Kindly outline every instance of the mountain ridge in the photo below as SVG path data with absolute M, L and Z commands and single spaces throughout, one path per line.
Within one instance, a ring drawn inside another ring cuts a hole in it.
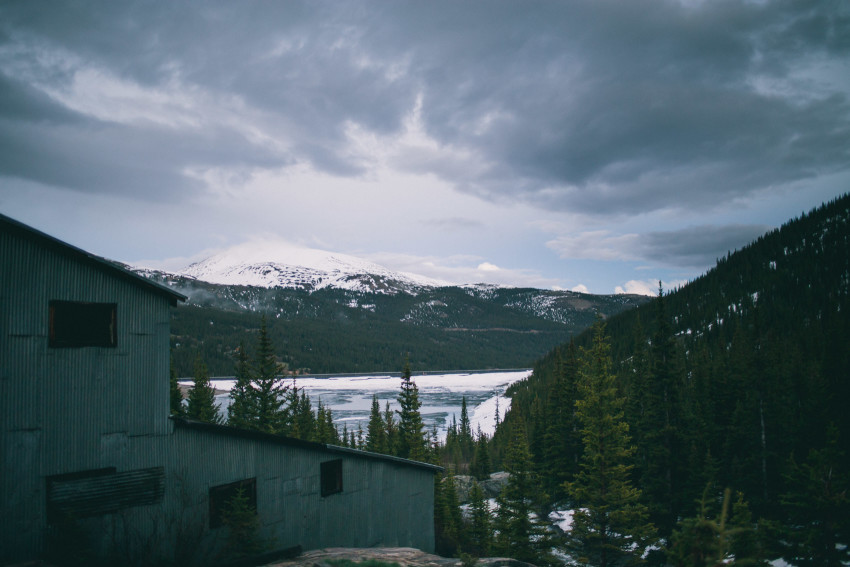
M 134 271 L 187 296 L 187 301 L 172 311 L 172 350 L 178 374 L 191 375 L 195 354 L 201 354 L 213 374 L 228 375 L 233 373 L 233 356 L 242 341 L 250 344 L 259 326 L 261 315 L 265 315 L 281 359 L 290 369 L 317 372 L 359 372 L 382 371 L 398 367 L 408 352 L 415 370 L 434 370 L 444 368 L 491 368 L 528 367 L 533 360 L 591 324 L 598 314 L 608 316 L 650 300 L 644 296 L 620 295 L 598 296 L 579 292 L 502 287 L 487 285 L 394 287 L 390 292 L 368 286 L 346 287 L 270 287 L 215 284 L 184 275 L 148 269 Z M 374 278 L 375 287 L 394 285 L 397 281 Z

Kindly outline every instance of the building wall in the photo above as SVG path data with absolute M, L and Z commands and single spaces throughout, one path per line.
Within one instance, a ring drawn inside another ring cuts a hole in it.
M 119 471 L 141 466 L 153 466 L 155 457 L 147 457 L 134 447 L 148 438 L 162 438 L 169 434 L 168 409 L 169 298 L 47 246 L 0 229 L 0 459 L 3 469 L 0 478 L 0 533 L 13 541 L 4 541 L 0 555 L 15 556 L 43 546 L 45 522 L 45 480 L 47 476 L 105 467 L 116 467 Z M 48 302 L 54 300 L 117 303 L 117 347 L 52 348 L 48 346 Z
M 205 556 L 214 560 L 223 546 L 224 528 L 209 529 L 209 488 L 256 477 L 258 515 L 263 533 L 274 548 L 397 545 L 433 550 L 433 469 L 321 446 L 278 442 L 183 426 L 169 419 L 169 306 L 173 299 L 106 268 L 63 251 L 62 245 L 49 245 L 0 228 L 0 525 L 0 563 L 32 559 L 43 553 L 48 538 L 47 501 L 48 477 L 111 467 L 123 481 L 139 471 L 161 476 L 161 493 L 148 503 L 125 506 L 116 511 L 80 518 L 77 525 L 90 534 L 93 551 L 127 553 L 140 563 L 164 556 Z M 117 304 L 117 347 L 51 348 L 48 344 L 50 299 Z M 343 492 L 322 498 L 320 494 L 320 463 L 338 458 L 343 460 Z
M 208 502 L 203 498 L 190 513 L 186 508 L 185 494 L 208 495 L 209 488 L 256 477 L 257 509 L 263 537 L 274 541 L 274 548 L 287 548 L 299 545 L 303 548 L 339 547 L 405 546 L 434 551 L 433 502 L 434 471 L 423 467 L 370 457 L 354 451 L 299 447 L 177 426 L 174 436 L 174 473 L 182 480 L 171 484 L 181 490 L 169 495 L 169 505 L 181 506 L 187 515 L 208 525 Z M 342 492 L 322 497 L 320 487 L 320 466 L 322 462 L 342 459 L 343 483 Z M 222 529 L 210 531 L 206 539 L 208 545 L 223 543 L 224 533 Z M 217 466 L 192 467 L 199 462 L 217 463 Z

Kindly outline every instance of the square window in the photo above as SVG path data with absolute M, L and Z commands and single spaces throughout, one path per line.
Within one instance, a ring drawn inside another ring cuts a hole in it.
M 224 519 L 229 509 L 234 498 L 241 493 L 242 497 L 249 508 L 256 514 L 257 501 L 256 484 L 256 478 L 251 478 L 223 485 L 209 488 L 209 525 L 210 529 L 217 528 L 224 525 Z
M 321 480 L 321 496 L 323 497 L 342 492 L 343 488 L 342 477 L 342 459 L 337 460 L 322 462 L 320 466 Z
M 117 344 L 117 303 L 97 303 L 51 300 L 49 304 L 49 348 L 103 347 L 115 348 Z

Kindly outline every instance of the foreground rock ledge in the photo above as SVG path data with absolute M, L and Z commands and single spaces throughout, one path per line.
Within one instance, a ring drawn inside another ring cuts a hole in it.
M 395 547 L 397 548 L 329 548 L 307 551 L 295 558 L 268 564 L 268 567 L 327 567 L 329 560 L 347 559 L 354 562 L 359 562 L 371 559 L 389 563 L 397 563 L 403 566 L 420 567 L 461 567 L 461 560 L 456 558 L 446 558 L 424 552 L 414 548 Z M 477 567 L 535 567 L 530 564 L 508 558 L 480 558 L 477 563 Z

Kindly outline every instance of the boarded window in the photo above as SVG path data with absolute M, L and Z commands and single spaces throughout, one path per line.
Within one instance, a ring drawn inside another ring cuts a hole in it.
M 84 518 L 113 513 L 125 508 L 160 503 L 164 492 L 164 467 L 156 467 L 123 472 L 119 472 L 113 467 L 47 477 L 46 481 L 48 522 L 55 523 L 67 518 Z
M 342 459 L 337 460 L 322 462 L 320 466 L 321 486 L 321 496 L 323 497 L 342 492 L 343 488 L 342 475 Z
M 116 303 L 96 303 L 50 300 L 49 305 L 49 346 L 53 348 L 98 347 L 117 347 L 117 327 L 116 323 L 117 307 Z
M 209 525 L 211 529 L 221 527 L 224 523 L 224 519 L 233 499 L 241 492 L 242 497 L 246 499 L 246 505 L 256 513 L 257 503 L 256 478 L 252 478 L 210 488 L 209 493 Z

